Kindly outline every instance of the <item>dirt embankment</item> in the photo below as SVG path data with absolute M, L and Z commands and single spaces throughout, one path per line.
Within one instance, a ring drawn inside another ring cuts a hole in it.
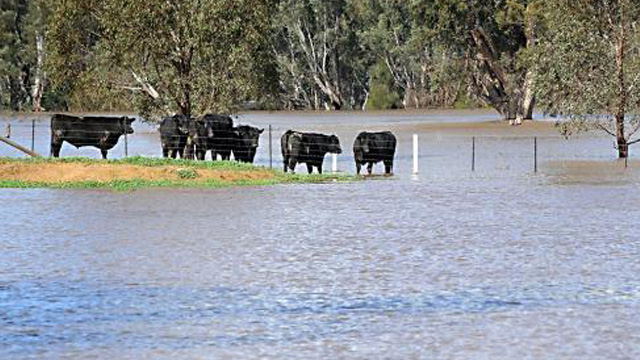
M 124 164 L 96 164 L 74 163 L 44 163 L 0 162 L 0 179 L 33 182 L 51 183 L 96 181 L 101 182 L 106 182 L 118 180 L 132 180 L 137 179 L 154 181 L 163 180 L 192 180 L 196 181 L 209 180 L 217 180 L 227 182 L 274 179 L 274 173 L 264 170 L 229 170 L 198 168 L 174 166 L 162 166 L 152 167 Z

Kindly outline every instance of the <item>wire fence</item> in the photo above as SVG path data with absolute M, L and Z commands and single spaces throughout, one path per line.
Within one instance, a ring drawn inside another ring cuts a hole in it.
M 517 168 L 530 173 L 538 173 L 541 157 L 540 145 L 545 146 L 541 156 L 544 161 L 570 158 L 585 159 L 594 159 L 592 150 L 597 149 L 610 150 L 605 140 L 598 139 L 581 150 L 578 145 L 570 146 L 555 137 L 488 135 L 466 136 L 448 136 L 426 132 L 409 133 L 403 130 L 393 131 L 398 137 L 397 148 L 371 145 L 368 150 L 374 154 L 395 150 L 394 158 L 401 166 L 394 166 L 394 173 L 416 174 L 421 171 L 428 172 L 435 168 L 441 171 L 466 169 L 471 172 Z M 160 157 L 164 155 L 190 156 L 187 146 L 192 146 L 193 156 L 198 157 L 203 152 L 207 160 L 228 158 L 236 160 L 244 155 L 255 156 L 255 164 L 264 166 L 282 168 L 286 165 L 280 141 L 282 136 L 290 127 L 264 124 L 264 134 L 252 137 L 225 136 L 223 131 L 212 137 L 203 136 L 191 137 L 184 133 L 161 135 L 159 131 L 151 127 L 129 134 L 107 133 L 103 130 L 87 129 L 68 129 L 63 131 L 61 138 L 82 147 L 76 149 L 62 144 L 61 156 L 77 156 L 98 157 L 101 153 L 88 143 L 103 141 L 108 148 L 108 158 L 122 158 L 130 156 Z M 354 163 L 353 142 L 360 131 L 352 129 L 336 131 L 340 141 L 340 154 L 334 154 L 336 149 L 329 149 L 330 143 L 308 141 L 298 144 L 298 165 L 307 161 L 330 161 L 332 171 L 348 172 L 355 169 Z M 44 156 L 51 156 L 52 131 L 49 121 L 8 121 L 0 126 L 0 135 L 32 151 Z M 25 156 L 22 152 L 0 143 L 0 156 L 16 157 Z M 611 159 L 610 153 L 598 150 L 595 159 Z M 304 129 L 303 133 L 313 132 L 313 129 Z M 329 136 L 331 132 L 319 130 Z M 629 166 L 628 161 L 624 161 L 624 167 Z

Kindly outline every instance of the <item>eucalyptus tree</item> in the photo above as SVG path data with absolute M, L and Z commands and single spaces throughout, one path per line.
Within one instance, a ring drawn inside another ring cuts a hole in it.
M 536 15 L 540 0 L 485 1 L 481 0 L 437 0 L 437 16 L 439 39 L 448 48 L 464 57 L 472 91 L 478 98 L 498 111 L 506 119 L 515 119 L 517 124 L 523 119 L 531 118 L 534 103 L 527 85 L 530 89 L 532 73 L 528 70 L 523 58 L 524 51 L 535 43 L 535 28 L 537 19 Z
M 441 3 L 437 2 L 390 0 L 355 0 L 355 9 L 363 24 L 358 33 L 361 42 L 366 49 L 377 61 L 386 65 L 393 78 L 395 86 L 403 96 L 402 104 L 405 108 L 412 107 L 418 108 L 432 106 L 448 107 L 454 103 L 460 93 L 465 91 L 464 86 L 467 82 L 464 76 L 460 76 L 463 70 L 460 52 L 441 37 L 443 33 L 438 22 Z
M 27 110 L 30 106 L 35 110 L 41 110 L 41 102 L 44 90 L 44 74 L 43 70 L 45 17 L 46 11 L 43 0 L 0 0 L 0 107 L 6 107 L 15 110 Z
M 421 102 L 419 98 L 421 91 L 419 82 L 420 78 L 419 64 L 414 60 L 421 57 L 421 49 L 412 48 L 409 44 L 411 40 L 412 24 L 409 12 L 409 7 L 406 1 L 398 0 L 355 0 L 354 8 L 363 25 L 358 31 L 358 38 L 369 54 L 374 57 L 376 62 L 386 66 L 395 86 L 403 94 L 402 106 L 407 107 L 420 107 Z M 374 74 L 380 72 L 379 66 L 372 68 Z
M 50 57 L 49 64 L 57 82 L 73 87 L 79 79 L 91 79 L 91 86 L 106 89 L 105 96 L 116 96 L 123 91 L 131 92 L 137 108 L 142 114 L 176 112 L 187 115 L 212 111 L 229 111 L 239 102 L 272 91 L 269 87 L 275 80 L 276 74 L 267 43 L 270 34 L 271 18 L 276 7 L 277 0 L 243 0 L 143 1 L 112 0 L 100 2 L 89 2 L 82 0 L 51 0 L 53 4 L 49 35 Z
M 640 141 L 632 138 L 640 128 L 640 4 L 633 0 L 546 0 L 544 8 L 544 28 L 539 43 L 531 58 L 531 63 L 538 67 L 535 85 L 544 107 L 547 111 L 564 115 L 569 119 L 559 123 L 562 132 L 567 136 L 584 130 L 599 129 L 615 138 L 615 146 L 620 158 L 628 157 L 628 146 Z
M 277 56 L 281 71 L 290 82 L 281 84 L 287 96 L 296 97 L 310 107 L 314 108 L 341 109 L 358 107 L 364 100 L 362 95 L 367 87 L 365 57 L 362 53 L 355 34 L 357 26 L 350 7 L 350 1 L 344 0 L 283 0 L 280 4 L 277 23 L 281 25 L 276 44 L 273 49 Z

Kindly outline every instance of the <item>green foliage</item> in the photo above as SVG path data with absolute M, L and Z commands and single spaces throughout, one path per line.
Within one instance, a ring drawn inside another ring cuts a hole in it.
M 546 3 L 542 9 L 544 16 L 544 32 L 538 47 L 528 54 L 529 65 L 537 69 L 536 88 L 545 111 L 567 116 L 569 120 L 560 124 L 559 129 L 565 136 L 591 129 L 600 129 L 617 138 L 621 157 L 627 142 L 640 126 L 640 94 L 637 90 L 640 86 L 640 35 L 637 24 L 640 19 L 640 4 L 630 0 L 607 1 L 603 0 L 555 0 Z
M 87 2 L 83 0 L 52 0 L 54 15 L 51 23 L 49 49 L 49 67 L 56 85 L 87 93 L 85 81 L 99 93 L 98 98 L 105 98 L 118 105 L 128 98 L 117 97 L 118 92 L 131 92 L 133 105 L 144 115 L 178 112 L 183 114 L 231 111 L 239 101 L 255 97 L 277 79 L 266 42 L 270 33 L 270 19 L 275 8 L 275 0 L 209 0 L 182 2 L 147 2 L 119 0 L 99 2 Z
M 180 168 L 175 170 L 178 176 L 182 179 L 194 179 L 198 177 L 199 176 L 197 172 L 194 169 L 190 168 Z
M 351 7 L 352 0 L 281 0 L 278 10 L 277 23 L 282 25 L 274 39 L 274 51 L 277 57 L 279 69 L 282 76 L 281 88 L 286 102 L 294 106 L 298 103 L 303 103 L 305 107 L 316 108 L 323 106 L 332 109 L 355 108 L 360 106 L 364 100 L 366 81 L 366 74 L 370 61 L 359 45 L 356 31 L 360 25 Z
M 365 102 L 374 107 L 454 107 L 484 102 L 507 114 L 519 105 L 528 73 L 533 68 L 545 71 L 548 62 L 534 65 L 528 42 L 536 44 L 536 34 L 551 39 L 562 28 L 581 39 L 593 30 L 598 34 L 608 33 L 600 27 L 602 4 L 635 4 L 632 0 L 596 1 L 578 0 L 577 15 L 585 11 L 598 18 L 592 25 L 564 14 L 550 14 L 566 6 L 566 0 L 502 0 L 498 1 L 464 0 L 213 0 L 148 2 L 123 0 L 96 1 L 76 0 L 0 0 L 0 107 L 27 111 L 33 104 L 32 89 L 37 71 L 35 43 L 36 34 L 43 34 L 46 46 L 45 64 L 47 77 L 42 102 L 47 110 L 66 109 L 74 111 L 137 111 L 146 118 L 168 113 L 229 112 L 250 101 L 264 107 L 359 109 Z M 486 35 L 492 52 L 489 67 L 471 36 L 471 30 L 482 30 Z M 390 76 L 391 84 L 372 78 L 371 67 L 385 65 Z M 586 60 L 595 55 L 601 61 L 602 48 L 585 56 Z M 630 64 L 626 73 L 631 77 L 640 70 Z M 595 43 L 588 39 L 585 46 L 593 47 Z
M 393 80 L 391 74 L 385 64 L 381 63 L 372 68 L 371 81 L 371 87 L 369 100 L 367 103 L 367 110 L 380 110 L 397 108 L 399 101 L 399 95 L 392 89 L 393 85 Z
M 34 81 L 36 62 L 36 51 L 35 47 L 36 33 L 42 34 L 45 29 L 45 20 L 47 13 L 44 0 L 1 0 L 0 5 L 0 108 L 9 108 L 16 111 L 28 109 L 31 105 L 31 89 Z

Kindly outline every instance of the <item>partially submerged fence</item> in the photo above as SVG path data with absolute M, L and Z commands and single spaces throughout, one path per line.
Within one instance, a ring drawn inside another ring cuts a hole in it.
M 429 173 L 433 171 L 434 156 L 442 158 L 450 156 L 449 160 L 441 160 L 438 165 L 445 170 L 454 164 L 460 168 L 465 164 L 470 172 L 486 171 L 497 166 L 477 161 L 497 156 L 502 159 L 510 157 L 503 148 L 518 149 L 512 164 L 518 163 L 519 169 L 534 173 L 539 171 L 539 155 L 540 140 L 538 136 L 464 135 L 447 135 L 441 138 L 432 132 L 408 133 L 400 127 L 398 131 L 391 132 L 403 134 L 398 139 L 398 147 L 396 159 L 405 162 L 400 169 L 394 168 L 396 174 L 400 171 L 410 174 Z M 50 154 L 51 129 L 48 121 L 7 121 L 0 128 L 5 130 L 0 133 L 0 156 L 40 156 L 37 154 Z M 122 135 L 116 146 L 109 151 L 109 158 L 122 158 L 130 155 L 156 157 L 162 156 L 159 132 L 151 128 L 144 131 L 138 131 L 131 135 Z M 280 154 L 280 137 L 289 128 L 297 129 L 294 122 L 291 127 L 266 125 L 256 157 L 256 164 L 271 167 L 282 168 L 282 158 Z M 353 140 L 359 131 L 350 126 L 349 130 L 338 130 L 342 148 L 342 154 L 329 154 L 325 160 L 329 162 L 332 172 L 350 172 L 354 170 L 352 148 Z M 91 147 L 75 149 L 66 145 L 62 156 L 77 156 L 100 157 L 100 151 Z M 95 132 L 87 130 L 75 130 L 77 135 L 96 138 Z M 497 140 L 505 146 L 485 146 Z M 306 125 L 301 131 L 314 132 L 312 126 Z M 363 125 L 361 130 L 368 130 L 377 126 L 373 123 L 371 126 Z M 319 125 L 320 129 L 315 132 L 332 134 Z M 552 152 L 545 141 L 544 146 L 547 150 L 547 156 Z M 439 147 L 448 148 L 434 155 Z M 456 146 L 450 146 L 451 138 L 456 142 Z M 222 138 L 218 140 L 235 140 Z M 206 159 L 212 159 L 209 154 Z

